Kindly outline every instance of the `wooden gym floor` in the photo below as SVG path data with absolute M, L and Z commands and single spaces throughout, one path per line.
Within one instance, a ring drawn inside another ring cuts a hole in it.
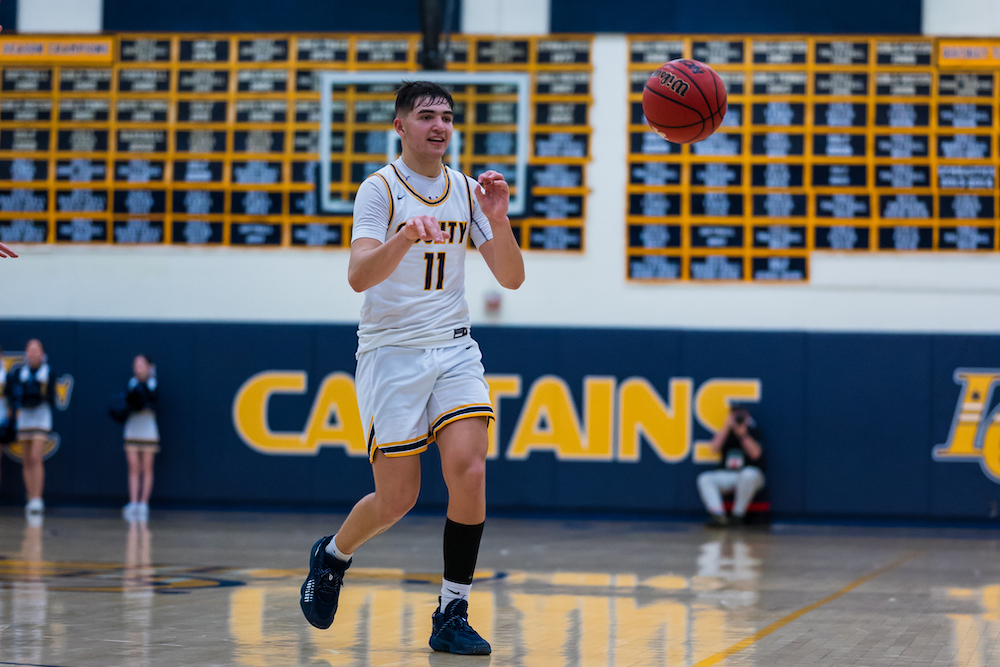
M 470 605 L 470 621 L 493 645 L 492 657 L 462 657 L 433 653 L 426 644 L 439 584 L 442 518 L 413 515 L 360 550 L 346 580 L 336 621 L 329 631 L 314 630 L 302 617 L 297 602 L 311 544 L 340 525 L 341 516 L 310 514 L 154 511 L 148 524 L 128 524 L 110 510 L 50 509 L 42 522 L 31 524 L 14 507 L 0 510 L 0 665 L 67 667 L 292 666 L 488 665 L 525 667 L 738 666 L 1000 666 L 1000 531 L 991 529 L 850 527 L 777 524 L 769 530 L 710 531 L 699 524 L 632 521 L 489 519 Z

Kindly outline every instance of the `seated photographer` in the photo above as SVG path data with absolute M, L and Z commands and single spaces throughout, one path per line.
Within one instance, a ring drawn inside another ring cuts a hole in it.
M 718 469 L 701 473 L 696 480 L 702 501 L 711 515 L 709 526 L 720 527 L 732 524 L 742 524 L 748 507 L 757 491 L 764 486 L 764 457 L 762 435 L 748 409 L 744 405 L 733 404 L 723 426 L 715 435 L 711 444 L 713 451 L 721 453 Z M 731 518 L 726 515 L 721 494 L 735 492 Z

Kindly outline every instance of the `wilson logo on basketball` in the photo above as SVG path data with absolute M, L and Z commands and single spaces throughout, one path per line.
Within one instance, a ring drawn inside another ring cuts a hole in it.
M 699 74 L 705 71 L 701 64 L 696 61 L 688 60 L 680 60 L 679 63 L 695 74 Z
M 657 73 L 659 77 L 660 83 L 664 87 L 668 88 L 682 97 L 685 97 L 690 87 L 688 83 L 668 72 L 660 70 Z

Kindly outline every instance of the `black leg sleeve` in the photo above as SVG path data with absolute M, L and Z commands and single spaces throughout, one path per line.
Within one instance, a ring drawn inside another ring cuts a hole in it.
M 444 533 L 443 545 L 444 559 L 444 579 L 461 584 L 472 584 L 484 523 L 473 525 L 459 524 L 447 518 Z

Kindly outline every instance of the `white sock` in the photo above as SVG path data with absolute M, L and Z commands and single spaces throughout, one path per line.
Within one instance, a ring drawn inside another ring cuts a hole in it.
M 441 598 L 439 611 L 444 612 L 450 602 L 457 599 L 468 599 L 472 584 L 461 584 L 443 579 L 441 591 Z
M 346 563 L 353 557 L 353 553 L 345 553 L 338 549 L 336 545 L 336 535 L 330 541 L 326 548 L 326 552 L 336 558 Z

